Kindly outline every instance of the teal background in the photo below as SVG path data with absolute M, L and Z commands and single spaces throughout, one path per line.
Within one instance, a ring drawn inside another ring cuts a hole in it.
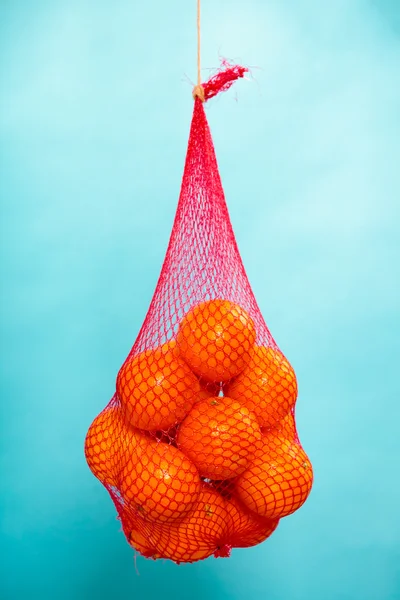
M 1 599 L 145 599 L 392 600 L 400 598 L 399 360 L 400 2 L 356 0 L 312 1 L 203 0 L 203 77 L 219 63 L 218 54 L 252 66 L 253 77 L 208 104 L 207 110 L 234 229 L 252 286 L 271 332 L 296 369 L 300 387 L 297 415 L 300 437 L 315 466 L 315 486 L 304 508 L 284 521 L 271 539 L 255 549 L 233 551 L 232 558 L 181 566 L 137 559 L 137 574 L 132 551 L 123 539 L 110 498 L 85 465 L 82 445 L 88 425 L 113 395 L 116 374 L 141 326 L 159 274 L 177 203 L 192 110 L 191 82 L 196 76 L 195 1 L 0 0 L 1 272 L 1 552 L 0 595 Z

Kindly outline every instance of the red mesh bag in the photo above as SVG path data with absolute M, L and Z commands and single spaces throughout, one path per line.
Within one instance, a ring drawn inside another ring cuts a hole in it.
M 157 286 L 142 328 L 117 377 L 116 394 L 90 426 L 85 443 L 86 458 L 91 470 L 107 489 L 115 505 L 127 540 L 138 552 L 147 557 L 171 559 L 176 562 L 191 562 L 211 556 L 228 556 L 232 547 L 249 547 L 261 543 L 273 533 L 280 519 L 294 512 L 305 502 L 311 489 L 313 476 L 311 464 L 299 441 L 294 420 L 297 384 L 293 368 L 275 343 L 261 314 L 247 278 L 231 225 L 203 103 L 244 75 L 246 68 L 225 65 L 225 69 L 211 79 L 196 96 L 180 197 L 168 248 Z

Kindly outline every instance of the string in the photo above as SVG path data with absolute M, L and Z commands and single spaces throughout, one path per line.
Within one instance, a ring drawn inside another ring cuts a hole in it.
M 197 0 L 197 84 L 193 91 L 193 96 L 194 98 L 198 97 L 203 103 L 205 101 L 204 90 L 203 86 L 201 84 L 201 0 Z
M 248 69 L 237 65 L 233 65 L 224 60 L 222 62 L 222 67 L 213 77 L 203 84 L 201 82 L 201 0 L 197 0 L 197 83 L 193 90 L 193 98 L 199 100 L 203 103 L 216 95 L 220 92 L 229 89 L 234 81 L 244 76 Z
M 201 84 L 201 0 L 197 0 L 197 57 L 197 85 L 200 86 Z

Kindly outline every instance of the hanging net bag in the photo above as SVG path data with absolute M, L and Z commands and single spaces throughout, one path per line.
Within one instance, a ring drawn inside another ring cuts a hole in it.
M 274 532 L 280 520 L 300 508 L 310 493 L 313 476 L 312 467 L 297 435 L 294 417 L 297 387 L 294 370 L 273 339 L 261 314 L 247 278 L 234 236 L 224 196 L 212 140 L 203 104 L 245 74 L 246 69 L 225 64 L 223 69 L 204 85 L 195 88 L 194 108 L 180 197 L 164 264 L 145 320 L 134 345 L 118 373 L 115 396 L 89 427 L 85 444 L 86 459 L 93 473 L 107 489 L 115 505 L 126 538 L 133 548 L 145 557 L 169 559 L 178 563 L 195 561 L 212 556 L 229 556 L 231 549 L 249 547 L 263 542 Z

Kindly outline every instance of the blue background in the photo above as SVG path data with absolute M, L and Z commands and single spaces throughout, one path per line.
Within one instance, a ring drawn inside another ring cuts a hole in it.
M 311 1 L 203 0 L 203 77 L 219 64 L 219 54 L 253 67 L 253 80 L 239 82 L 226 94 L 210 102 L 207 109 L 233 225 L 252 286 L 273 335 L 296 369 L 300 387 L 297 416 L 301 439 L 315 466 L 315 486 L 305 507 L 282 522 L 273 538 L 255 549 L 233 551 L 232 558 L 183 566 L 137 559 L 137 575 L 132 552 L 121 535 L 111 500 L 84 463 L 83 442 L 88 425 L 113 394 L 116 375 L 141 326 L 161 267 L 178 198 L 192 110 L 191 82 L 196 76 L 195 1 L 156 2 L 68 0 L 0 0 L 0 161 L 2 306 L 1 333 L 1 514 L 2 550 L 0 593 L 1 599 L 168 599 L 393 600 L 400 597 L 399 362 L 399 299 L 400 5 L 397 1 L 337 0 L 330 3 Z

